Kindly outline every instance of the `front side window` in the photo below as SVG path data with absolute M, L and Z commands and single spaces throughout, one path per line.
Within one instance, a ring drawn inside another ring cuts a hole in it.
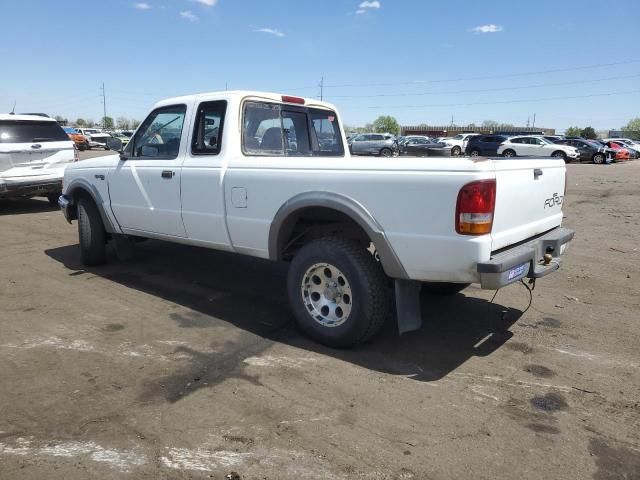
M 515 138 L 510 140 L 510 143 L 519 144 L 524 144 L 526 139 L 522 138 Z
M 177 105 L 175 106 L 163 107 L 156 110 L 150 114 L 141 126 L 132 143 L 133 146 L 130 152 L 132 158 L 145 159 L 175 159 L 178 155 L 182 131 L 186 113 L 186 105 Z
M 204 102 L 199 105 L 192 140 L 191 152 L 195 155 L 217 155 L 220 151 L 223 132 L 224 121 L 227 105 L 227 101 L 213 101 L 209 102 Z
M 344 156 L 344 149 L 342 143 L 340 130 L 335 113 L 317 109 L 258 102 L 247 102 L 244 107 L 243 130 L 242 134 L 243 152 L 247 155 L 274 156 Z M 354 141 L 368 140 L 365 135 L 359 135 Z

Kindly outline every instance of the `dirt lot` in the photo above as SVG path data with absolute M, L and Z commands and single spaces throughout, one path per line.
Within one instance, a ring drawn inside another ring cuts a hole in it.
M 521 284 L 499 291 L 493 305 L 487 304 L 492 294 L 472 287 L 451 298 L 423 297 L 425 326 L 418 332 L 396 337 L 392 324 L 372 343 L 352 351 L 335 351 L 311 343 L 296 330 L 287 307 L 284 281 L 287 266 L 194 248 L 152 241 L 140 244 L 135 260 L 125 263 L 114 260 L 102 268 L 85 269 L 79 264 L 76 230 L 42 200 L 0 203 L 0 479 L 221 478 L 234 470 L 244 479 L 587 479 L 640 479 L 640 161 L 608 166 L 571 165 L 566 223 L 578 230 L 562 271 L 539 282 L 528 310 L 528 293 Z

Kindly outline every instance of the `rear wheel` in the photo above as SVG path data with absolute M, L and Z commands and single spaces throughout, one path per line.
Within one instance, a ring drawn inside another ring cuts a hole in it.
M 380 155 L 384 157 L 391 157 L 393 154 L 392 150 L 388 148 L 384 148 L 380 151 Z
M 318 342 L 332 347 L 341 348 L 353 346 L 365 342 L 378 332 L 390 310 L 391 296 L 386 277 L 379 262 L 362 246 L 351 240 L 334 237 L 328 237 L 312 241 L 301 248 L 292 261 L 288 277 L 288 294 L 290 303 L 298 324 L 305 333 Z
M 454 146 L 451 151 L 452 156 L 459 156 L 461 153 L 461 148 L 458 146 Z
M 565 152 L 561 151 L 555 151 L 557 152 L 553 152 L 552 157 L 555 158 L 563 159 L 566 163 L 567 161 L 567 156 Z
M 502 155 L 505 157 L 515 157 L 516 155 L 515 151 L 510 149 L 506 150 L 505 150 Z
M 476 149 L 472 149 L 470 152 L 470 156 L 473 157 L 479 157 L 481 153 L 480 150 Z
M 605 160 L 605 156 L 604 155 L 600 153 L 596 153 L 593 157 L 592 159 L 594 164 L 603 164 Z
M 92 200 L 87 198 L 81 198 L 78 203 L 78 226 L 81 261 L 83 265 L 89 266 L 98 265 L 104 263 L 106 258 L 106 234 L 98 208 Z

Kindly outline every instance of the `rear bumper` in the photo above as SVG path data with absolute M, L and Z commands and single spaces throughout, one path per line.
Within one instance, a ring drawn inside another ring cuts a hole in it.
M 541 278 L 559 269 L 567 246 L 574 236 L 574 230 L 559 227 L 534 239 L 521 244 L 498 252 L 492 255 L 491 260 L 477 265 L 477 270 L 482 288 L 495 290 L 525 278 Z
M 0 198 L 25 197 L 42 196 L 63 191 L 62 190 L 62 180 L 54 180 L 49 179 L 40 181 L 32 180 L 5 182 L 0 179 Z

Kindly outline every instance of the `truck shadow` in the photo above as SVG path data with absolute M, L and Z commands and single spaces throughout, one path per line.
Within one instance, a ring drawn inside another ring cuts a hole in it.
M 22 198 L 18 199 L 0 199 L 0 216 L 9 215 L 29 214 L 38 213 L 58 211 L 60 208 L 50 205 L 46 198 L 33 198 L 25 199 Z
M 169 301 L 190 309 L 189 315 L 169 313 L 168 317 L 180 327 L 203 329 L 202 334 L 214 336 L 221 319 L 244 331 L 236 342 L 225 342 L 221 352 L 219 342 L 213 352 L 199 352 L 187 347 L 177 347 L 176 352 L 191 357 L 191 365 L 162 378 L 150 380 L 144 398 L 161 397 L 169 401 L 176 401 L 206 385 L 210 387 L 230 377 L 242 378 L 257 384 L 259 380 L 244 374 L 245 359 L 259 354 L 275 343 L 281 343 L 343 360 L 368 369 L 427 382 L 441 379 L 472 357 L 490 355 L 513 335 L 507 329 L 520 318 L 523 312 L 460 293 L 450 297 L 422 296 L 423 314 L 423 328 L 398 337 L 394 318 L 390 318 L 383 330 L 372 342 L 350 350 L 338 350 L 327 348 L 308 339 L 297 330 L 288 306 L 286 290 L 287 265 L 228 253 L 156 241 L 147 241 L 137 246 L 135 258 L 128 262 L 119 262 L 111 251 L 109 263 L 100 267 L 86 269 L 80 264 L 78 245 L 70 245 L 44 251 L 48 256 L 65 265 L 72 276 L 88 272 L 137 290 Z M 164 385 L 161 392 L 157 388 L 158 383 Z

